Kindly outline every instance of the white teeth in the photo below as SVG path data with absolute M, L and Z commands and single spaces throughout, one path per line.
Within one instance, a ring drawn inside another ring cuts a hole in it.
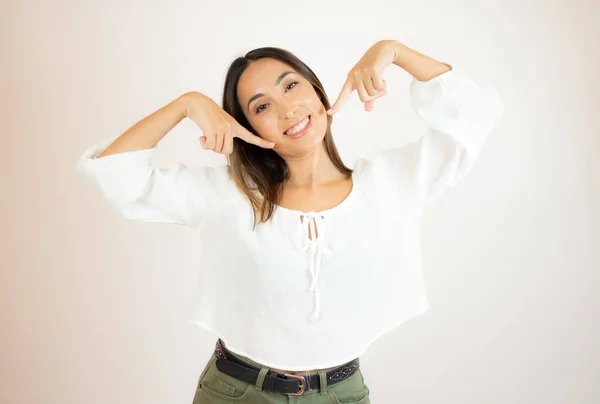
M 296 134 L 300 132 L 305 128 L 309 121 L 309 116 L 302 121 L 296 125 L 285 132 L 283 133 L 287 134 L 292 135 Z

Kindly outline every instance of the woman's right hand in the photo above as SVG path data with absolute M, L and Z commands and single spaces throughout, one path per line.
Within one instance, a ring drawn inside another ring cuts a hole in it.
M 231 115 L 226 112 L 210 98 L 199 92 L 196 91 L 185 94 L 188 98 L 186 112 L 186 116 L 193 120 L 200 128 L 204 134 L 200 138 L 200 142 L 203 149 L 210 150 L 222 154 L 231 154 L 233 150 L 233 138 L 237 137 L 248 143 L 261 147 L 271 149 L 275 144 L 253 134 L 240 125 Z

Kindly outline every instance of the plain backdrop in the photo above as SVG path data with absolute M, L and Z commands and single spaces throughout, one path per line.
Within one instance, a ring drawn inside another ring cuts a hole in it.
M 76 171 L 76 161 L 84 150 L 100 140 L 120 134 L 130 126 L 187 91 L 198 90 L 220 102 L 225 71 L 233 59 L 258 46 L 278 46 L 292 51 L 317 73 L 332 101 L 336 99 L 348 72 L 375 41 L 392 38 L 435 59 L 459 67 L 482 85 L 495 87 L 507 105 L 505 115 L 489 139 L 473 172 L 428 211 L 423 224 L 423 261 L 431 309 L 377 340 L 360 359 L 373 404 L 459 404 L 589 404 L 598 403 L 600 392 L 600 240 L 598 208 L 600 204 L 600 99 L 598 25 L 600 6 L 596 0 L 498 1 L 469 0 L 328 2 L 146 0 L 58 1 L 4 1 L 0 7 L 0 75 L 1 85 L 0 202 L 0 402 L 7 404 L 191 403 L 198 378 L 213 349 L 217 337 L 188 322 L 199 259 L 194 231 L 177 225 L 143 224 L 122 219 Z M 411 108 L 408 90 L 412 76 L 393 64 L 385 72 L 389 95 L 378 100 L 372 113 L 365 112 L 356 92 L 334 120 L 333 135 L 347 165 L 382 148 L 398 147 L 419 137 L 426 128 Z M 214 165 L 225 162 L 225 157 L 199 148 L 200 129 L 186 119 L 162 140 L 156 164 Z

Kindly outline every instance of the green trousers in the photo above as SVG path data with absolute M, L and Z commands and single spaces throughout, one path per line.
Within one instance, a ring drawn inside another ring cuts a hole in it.
M 241 403 L 256 404 L 280 404 L 287 403 L 310 404 L 370 404 L 368 387 L 364 382 L 363 375 L 359 369 L 351 376 L 331 386 L 327 386 L 326 377 L 326 372 L 333 368 L 324 369 L 301 374 L 307 378 L 321 378 L 321 390 L 305 391 L 302 395 L 292 396 L 262 389 L 263 380 L 269 368 L 252 361 L 245 357 L 235 356 L 239 359 L 248 364 L 261 369 L 256 384 L 246 383 L 218 370 L 215 362 L 217 358 L 213 353 L 202 372 L 197 384 L 193 404 Z

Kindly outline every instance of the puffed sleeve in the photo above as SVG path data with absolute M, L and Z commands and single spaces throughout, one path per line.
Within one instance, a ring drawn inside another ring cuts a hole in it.
M 96 158 L 96 156 L 106 149 L 116 138 L 104 140 L 84 151 L 78 160 L 77 167 L 80 173 L 100 191 L 102 196 L 125 218 L 143 222 L 153 222 L 172 223 L 197 227 L 207 213 L 218 204 L 220 198 L 233 183 L 228 173 L 228 165 L 212 167 L 187 167 L 180 162 L 169 168 L 159 168 L 153 165 L 151 158 L 156 152 L 156 148 L 125 152 Z
M 478 157 L 486 139 L 499 121 L 504 112 L 504 103 L 495 89 L 478 84 L 464 72 L 449 64 L 450 70 L 426 82 L 413 78 L 410 88 L 410 96 L 413 109 L 427 127 L 424 134 L 415 141 L 399 148 L 386 149 L 377 153 L 373 160 L 372 175 L 386 177 L 384 183 L 398 193 L 403 198 L 419 205 L 424 209 L 429 206 L 449 189 L 453 187 L 470 172 Z

